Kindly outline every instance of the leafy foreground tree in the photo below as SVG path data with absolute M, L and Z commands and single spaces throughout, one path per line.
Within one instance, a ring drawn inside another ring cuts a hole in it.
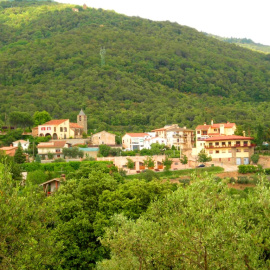
M 22 188 L 13 181 L 7 165 L 0 164 L 0 240 L 0 269 L 51 269 L 59 264 L 57 255 L 62 248 L 61 242 L 56 243 L 52 233 L 53 224 L 56 220 L 54 206 L 47 203 L 43 193 L 37 191 L 30 186 Z
M 161 200 L 152 203 L 145 214 L 135 221 L 128 219 L 122 215 L 114 216 L 114 225 L 107 232 L 101 243 L 111 249 L 112 259 L 99 262 L 97 268 L 98 270 L 137 269 L 270 269 L 270 231 L 269 227 L 270 205 L 270 194 L 269 183 L 262 183 L 251 192 L 242 192 L 242 196 L 236 195 L 223 183 L 218 183 L 207 176 L 207 179 L 194 181 L 188 188 L 178 188 L 175 192 Z
M 151 201 L 166 196 L 171 190 L 171 186 L 169 183 L 165 184 L 157 181 L 152 181 L 147 183 L 143 180 L 133 180 L 122 184 L 119 180 L 119 174 L 115 172 L 113 168 L 109 168 L 106 166 L 98 166 L 94 168 L 85 167 L 77 172 L 72 173 L 68 180 L 52 198 L 53 204 L 58 206 L 57 211 L 59 217 L 59 221 L 55 230 L 55 237 L 59 243 L 63 243 L 64 248 L 59 254 L 59 260 L 62 259 L 61 269 L 94 269 L 96 262 L 109 257 L 109 249 L 102 246 L 98 239 L 104 233 L 106 226 L 110 225 L 110 218 L 116 213 L 120 213 L 134 220 L 140 216 L 147 208 Z
M 208 162 L 212 160 L 212 157 L 207 154 L 203 148 L 198 155 L 198 161 L 202 163 Z

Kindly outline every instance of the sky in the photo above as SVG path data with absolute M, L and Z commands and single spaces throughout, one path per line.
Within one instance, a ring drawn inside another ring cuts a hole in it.
M 55 0 L 58 2 L 82 5 L 85 3 L 88 7 L 97 8 L 101 8 L 107 10 L 113 10 L 118 13 L 130 16 L 137 16 L 157 21 L 169 21 L 174 22 L 194 28 L 200 31 L 224 37 L 246 38 L 251 39 L 255 42 L 270 46 L 270 33 L 269 29 L 270 23 L 270 0 L 179 0 L 104 0 Z

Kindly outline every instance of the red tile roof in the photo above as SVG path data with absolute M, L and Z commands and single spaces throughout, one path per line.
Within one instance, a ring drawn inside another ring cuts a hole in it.
M 153 131 L 163 131 L 168 130 L 164 128 L 161 128 L 152 130 Z
M 196 131 L 197 129 L 202 130 L 207 130 L 212 126 L 210 125 L 199 125 L 196 127 Z
M 224 125 L 224 128 L 231 128 L 237 125 L 234 123 L 215 123 L 217 124 L 209 125 L 199 125 L 196 127 L 196 131 L 198 128 L 198 130 L 202 129 L 200 130 L 206 130 L 210 128 L 210 127 L 215 128 L 220 128 L 221 125 Z
M 37 145 L 37 148 L 63 148 L 65 146 L 66 142 L 67 141 L 51 141 L 47 142 L 44 142 Z
M 57 126 L 70 119 L 60 119 L 56 120 L 51 120 L 47 122 L 40 126 L 46 126 L 44 125 L 48 126 L 46 125 L 52 125 Z
M 70 128 L 78 128 L 83 129 L 83 127 L 76 123 L 71 123 L 69 124 Z
M 7 151 L 15 149 L 19 148 L 18 147 L 12 146 L 8 146 L 4 147 L 1 147 L 0 150 Z
M 217 136 L 205 139 L 205 141 L 217 141 L 232 140 L 252 140 L 255 138 L 251 137 L 247 137 L 235 135 L 224 135 L 222 136 Z
M 145 137 L 150 135 L 146 133 L 128 133 L 125 135 L 129 135 L 131 137 Z
M 220 128 L 221 125 L 224 125 L 224 128 L 231 128 L 235 126 L 237 124 L 233 123 L 219 123 L 211 125 L 212 128 Z

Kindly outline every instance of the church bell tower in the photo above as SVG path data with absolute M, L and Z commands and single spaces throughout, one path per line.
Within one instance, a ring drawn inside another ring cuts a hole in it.
M 83 111 L 82 108 L 80 112 L 77 116 L 77 124 L 83 127 L 83 131 L 87 134 L 87 117 Z

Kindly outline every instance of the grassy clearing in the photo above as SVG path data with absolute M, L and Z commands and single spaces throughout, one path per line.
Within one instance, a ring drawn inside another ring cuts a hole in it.
M 219 166 L 215 167 L 211 167 L 201 168 L 189 169 L 173 171 L 164 172 L 155 172 L 158 178 L 163 179 L 173 179 L 178 178 L 182 176 L 189 176 L 193 173 L 201 174 L 202 173 L 207 172 L 211 174 L 214 174 L 223 172 L 225 170 L 221 167 L 217 167 Z M 126 179 L 135 179 L 140 178 L 143 173 L 137 173 L 139 174 L 130 175 L 126 176 Z

